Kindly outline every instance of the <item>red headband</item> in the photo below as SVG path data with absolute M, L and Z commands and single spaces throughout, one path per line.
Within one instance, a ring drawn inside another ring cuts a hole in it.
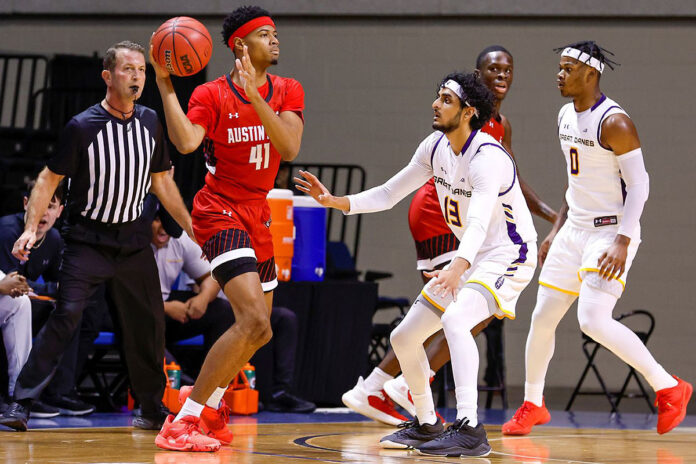
M 275 28 L 275 25 L 272 19 L 268 16 L 262 16 L 253 19 L 244 24 L 237 29 L 233 33 L 230 37 L 228 41 L 228 45 L 230 49 L 234 49 L 234 39 L 238 37 L 242 38 L 246 36 L 251 32 L 256 29 L 262 26 L 269 25 Z

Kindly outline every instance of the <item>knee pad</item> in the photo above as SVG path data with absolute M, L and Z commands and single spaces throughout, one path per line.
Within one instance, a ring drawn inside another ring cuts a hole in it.
M 585 272 L 583 283 L 594 289 L 602 291 L 611 295 L 618 299 L 620 298 L 623 292 L 623 284 L 619 281 L 615 279 L 607 280 L 601 277 L 598 272 L 590 271 L 592 272 Z

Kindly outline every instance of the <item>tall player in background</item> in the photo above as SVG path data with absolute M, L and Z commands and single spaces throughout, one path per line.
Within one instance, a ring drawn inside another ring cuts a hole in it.
M 561 108 L 558 118 L 558 133 L 562 150 L 568 166 L 568 186 L 562 211 L 552 230 L 539 248 L 539 258 L 543 265 L 539 280 L 539 288 L 526 348 L 526 375 L 524 403 L 501 430 L 508 435 L 524 435 L 529 433 L 534 425 L 546 423 L 551 419 L 543 400 L 543 387 L 548 366 L 554 351 L 556 327 L 574 301 L 578 299 L 578 318 L 582 331 L 611 351 L 643 375 L 656 392 L 658 408 L 657 432 L 661 434 L 668 432 L 683 420 L 692 390 L 691 384 L 669 374 L 656 361 L 635 333 L 614 319 L 611 312 L 624 289 L 627 275 L 640 243 L 640 218 L 648 196 L 649 178 L 644 166 L 640 141 L 632 120 L 620 106 L 601 92 L 599 82 L 605 66 L 613 67 L 614 62 L 606 58 L 607 51 L 591 41 L 571 44 L 556 50 L 561 52 L 557 82 L 561 95 L 574 100 Z
M 425 272 L 441 269 L 453 258 L 460 243 L 444 220 L 433 179 L 430 179 L 413 197 L 409 210 L 409 226 L 416 245 L 417 265 L 424 283 L 428 282 Z M 392 349 L 390 348 L 380 364 L 365 379 L 359 378 L 355 387 L 345 393 L 342 398 L 344 404 L 355 411 L 380 422 L 396 425 L 407 419 L 395 409 L 392 400 L 415 416 L 415 408 L 403 375 L 396 377 L 401 369 Z M 509 121 L 499 110 L 513 82 L 514 70 L 513 58 L 510 52 L 500 45 L 492 45 L 482 50 L 477 57 L 475 74 L 494 95 L 494 111 L 492 117 L 483 126 L 481 131 L 489 134 L 505 147 L 509 153 L 513 154 L 511 147 L 512 131 Z M 432 370 L 431 377 L 450 360 L 449 348 L 443 331 L 439 331 L 425 342 L 428 359 Z M 518 176 L 521 187 L 530 212 L 554 224 L 557 213 L 542 201 L 534 191 Z M 492 317 L 472 329 L 472 335 L 476 336 L 489 325 L 502 325 L 502 321 Z M 490 330 L 488 367 L 492 368 L 495 362 L 493 358 L 496 330 Z M 498 374 L 487 370 L 486 378 Z
M 232 436 L 227 427 L 227 409 L 221 398 L 231 380 L 258 349 L 271 338 L 270 317 L 273 290 L 277 284 L 272 242 L 269 227 L 271 218 L 266 196 L 273 185 L 281 160 L 292 161 L 299 152 L 303 127 L 304 92 L 298 81 L 268 74 L 267 69 L 278 62 L 279 43 L 275 25 L 268 12 L 258 7 L 246 6 L 238 8 L 225 18 L 222 31 L 223 41 L 233 52 L 236 61 L 230 73 L 196 88 L 190 99 L 188 113 L 184 113 L 178 102 L 168 73 L 151 59 L 157 74 L 157 83 L 163 100 L 169 135 L 179 152 L 190 153 L 203 143 L 208 172 L 204 186 L 195 197 L 192 216 L 195 236 L 211 264 L 212 274 L 228 298 L 235 313 L 236 323 L 218 339 L 207 355 L 193 389 L 182 389 L 183 406 L 176 418 L 169 417 L 155 441 L 159 447 L 172 450 L 211 451 L 231 442 Z

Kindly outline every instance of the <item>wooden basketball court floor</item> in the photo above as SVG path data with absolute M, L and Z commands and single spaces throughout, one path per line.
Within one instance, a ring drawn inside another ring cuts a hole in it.
M 554 410 L 551 425 L 538 427 L 527 437 L 503 437 L 500 432 L 500 425 L 513 411 L 488 410 L 483 418 L 493 451 L 487 458 L 441 458 L 423 457 L 413 452 L 381 449 L 377 444 L 380 438 L 395 429 L 369 421 L 354 413 L 320 412 L 309 415 L 263 413 L 250 417 L 233 417 L 229 426 L 235 435 L 233 443 L 215 453 L 183 453 L 160 450 L 153 443 L 155 433 L 132 428 L 128 414 L 95 414 L 86 418 L 63 418 L 30 421 L 31 430 L 25 433 L 0 431 L 0 463 L 92 463 L 221 464 L 326 462 L 331 463 L 377 463 L 400 464 L 435 462 L 508 463 L 562 463 L 585 464 L 608 463 L 663 464 L 696 463 L 696 417 L 689 415 L 682 425 L 668 434 L 661 436 L 654 431 L 655 416 L 636 414 L 610 415 L 603 413 L 568 413 Z M 450 421 L 455 413 L 449 409 L 444 416 Z

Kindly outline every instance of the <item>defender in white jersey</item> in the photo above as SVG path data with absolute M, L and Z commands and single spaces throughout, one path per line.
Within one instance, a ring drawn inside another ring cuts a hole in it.
M 367 213 L 389 209 L 428 180 L 434 178 L 442 213 L 451 230 L 461 241 L 454 260 L 444 269 L 427 274 L 432 277 L 402 322 L 391 334 L 391 342 L 410 390 L 416 411 L 416 420 L 380 441 L 386 448 L 415 448 L 423 454 L 447 456 L 486 456 L 490 451 L 484 428 L 477 420 L 477 390 L 478 354 L 471 329 L 492 315 L 514 318 L 517 299 L 533 276 L 536 262 L 536 234 L 530 214 L 520 188 L 513 159 L 495 139 L 479 130 L 493 112 L 493 95 L 473 74 L 452 73 L 443 80 L 433 106 L 433 133 L 422 142 L 408 165 L 384 184 L 356 195 L 334 198 L 313 174 L 301 171 L 302 179 L 296 179 L 298 189 L 310 194 L 323 205 L 343 210 L 347 214 Z M 422 342 L 443 327 L 450 348 L 457 398 L 457 419 L 443 435 L 443 425 L 436 415 L 429 383 L 429 365 Z
M 692 387 L 689 383 L 670 375 L 655 360 L 635 333 L 614 319 L 612 311 L 626 284 L 626 276 L 640 244 L 640 218 L 648 193 L 649 178 L 644 166 L 640 142 L 633 122 L 618 104 L 604 95 L 599 88 L 600 76 L 606 65 L 612 67 L 615 63 L 604 56 L 606 51 L 593 42 L 580 42 L 558 49 L 561 53 L 558 77 L 558 86 L 562 96 L 574 99 L 560 109 L 558 120 L 558 135 L 568 170 L 568 186 L 565 197 L 566 202 L 551 232 L 540 247 L 539 260 L 543 265 L 539 280 L 540 285 L 526 348 L 525 401 L 510 421 L 503 425 L 502 432 L 508 435 L 523 435 L 529 433 L 534 425 L 546 423 L 551 419 L 543 400 L 544 378 L 554 350 L 556 327 L 574 301 L 578 298 L 578 319 L 583 332 L 610 350 L 643 375 L 657 393 L 658 415 L 657 432 L 663 434 L 677 426 L 684 418 Z

